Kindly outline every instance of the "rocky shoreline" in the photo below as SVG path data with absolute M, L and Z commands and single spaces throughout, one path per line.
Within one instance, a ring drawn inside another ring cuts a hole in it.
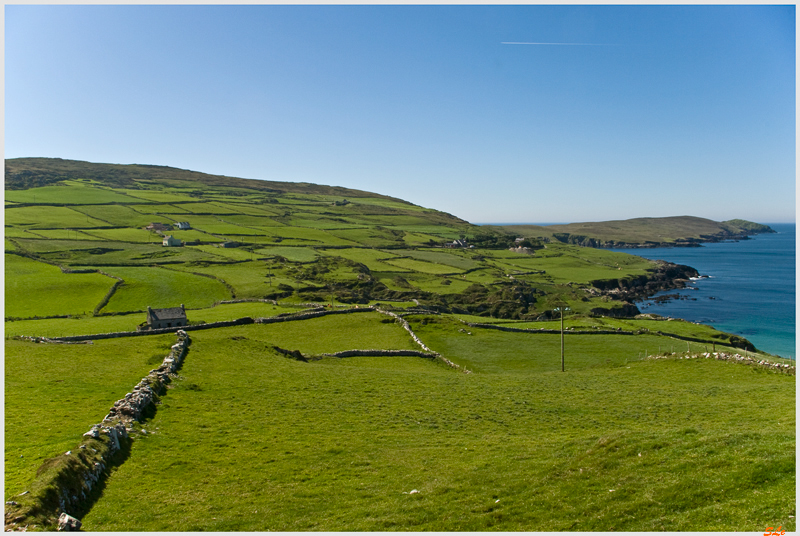
M 661 291 L 685 288 L 687 284 L 694 278 L 701 277 L 698 271 L 692 267 L 658 260 L 654 262 L 658 265 L 646 275 L 610 280 L 596 280 L 591 282 L 596 292 L 609 297 L 613 300 L 624 302 L 622 307 L 610 308 L 595 308 L 591 312 L 605 316 L 624 317 L 632 317 L 642 313 L 633 302 L 644 300 L 649 298 Z

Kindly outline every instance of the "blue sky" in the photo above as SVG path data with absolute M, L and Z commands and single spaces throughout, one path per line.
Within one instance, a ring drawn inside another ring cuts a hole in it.
M 107 6 L 5 5 L 5 157 L 45 156 L 100 162 L 156 164 L 240 177 L 337 185 L 395 196 L 475 222 L 570 222 L 681 215 L 773 222 L 795 221 L 795 6 Z

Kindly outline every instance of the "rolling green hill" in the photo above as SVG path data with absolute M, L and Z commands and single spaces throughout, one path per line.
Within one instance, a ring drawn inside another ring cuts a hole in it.
M 6 253 L 71 271 L 95 271 L 125 280 L 93 313 L 102 314 L 143 311 L 157 302 L 185 303 L 192 308 L 226 299 L 278 299 L 311 302 L 367 303 L 373 300 L 413 300 L 437 310 L 522 319 L 549 318 L 555 301 L 567 301 L 576 312 L 622 311 L 627 303 L 610 289 L 641 284 L 664 267 L 637 257 L 589 250 L 556 242 L 521 252 L 508 250 L 515 238 L 505 231 L 474 226 L 453 216 L 385 196 L 336 187 L 231 178 L 157 166 L 97 164 L 57 159 L 9 159 L 6 168 Z M 14 319 L 86 313 L 85 306 L 66 311 L 41 300 L 24 308 L 10 307 Z M 160 242 L 168 234 L 184 242 L 182 247 L 163 247 Z M 151 223 L 170 224 L 174 229 L 162 232 L 144 229 Z M 207 299 L 184 297 L 190 287 L 200 288 Z M 144 278 L 134 275 L 146 267 L 159 267 Z M 467 240 L 465 247 L 445 247 L 462 238 Z M 189 222 L 191 229 L 177 230 L 177 222 Z M 64 276 L 65 289 L 79 278 Z M 672 283 L 663 278 L 654 288 Z M 11 261 L 9 279 L 16 279 Z M 235 244 L 235 248 L 221 248 L 222 243 Z
M 708 219 L 690 216 L 647 218 L 600 222 L 575 223 L 543 226 L 527 225 L 504 226 L 502 229 L 527 238 L 538 238 L 591 247 L 642 247 L 693 246 L 701 243 L 732 239 L 741 239 L 753 234 L 775 232 L 767 226 L 739 219 L 730 220 L 725 222 L 716 222 Z

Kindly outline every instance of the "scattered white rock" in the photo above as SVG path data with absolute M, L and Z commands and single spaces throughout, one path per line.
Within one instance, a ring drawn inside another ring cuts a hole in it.
M 82 524 L 81 521 L 69 515 L 64 512 L 60 516 L 58 522 L 58 531 L 78 531 L 81 527 Z

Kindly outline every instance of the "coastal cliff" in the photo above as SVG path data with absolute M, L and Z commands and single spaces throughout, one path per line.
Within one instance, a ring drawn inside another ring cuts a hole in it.
M 630 277 L 613 280 L 597 280 L 590 283 L 602 294 L 623 302 L 622 307 L 606 308 L 594 308 L 592 313 L 606 316 L 627 317 L 635 316 L 641 312 L 632 302 L 648 298 L 661 291 L 685 288 L 687 283 L 692 278 L 700 277 L 699 271 L 689 266 L 676 264 L 663 261 L 657 261 L 657 266 L 647 274 L 635 277 Z

